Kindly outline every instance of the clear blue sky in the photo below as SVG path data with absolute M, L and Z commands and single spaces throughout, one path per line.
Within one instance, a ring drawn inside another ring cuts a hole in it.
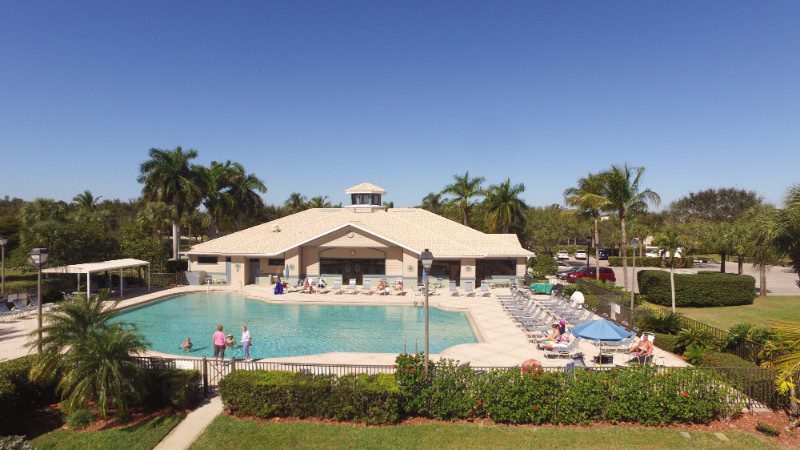
M 800 1 L 637 2 L 387 2 L 383 1 L 247 2 L 80 2 L 2 1 L 0 14 L 0 195 L 67 199 L 86 188 L 107 198 L 133 198 L 141 189 L 134 179 L 149 147 L 191 147 L 200 151 L 200 163 L 233 158 L 264 179 L 270 190 L 264 200 L 280 204 L 292 190 L 344 201 L 343 189 L 365 180 L 384 186 L 398 206 L 415 205 L 423 195 L 448 183 L 453 173 L 469 170 L 495 183 L 508 176 L 527 185 L 526 199 L 533 205 L 561 202 L 561 192 L 579 176 L 624 161 L 648 167 L 645 182 L 667 201 L 708 186 L 735 186 L 755 190 L 778 202 L 787 186 L 800 180 Z

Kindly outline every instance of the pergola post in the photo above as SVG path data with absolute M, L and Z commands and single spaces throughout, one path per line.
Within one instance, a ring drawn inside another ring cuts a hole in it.
M 149 262 L 147 265 L 147 280 L 148 292 L 152 291 L 151 290 L 151 266 Z
M 124 298 L 124 279 L 123 270 L 125 269 L 120 268 L 119 274 L 120 272 L 120 298 Z
M 91 272 L 89 271 L 88 270 L 86 274 L 87 278 L 87 299 L 90 297 L 91 293 Z
M 79 272 L 77 272 L 77 281 L 76 292 L 80 291 L 81 273 Z

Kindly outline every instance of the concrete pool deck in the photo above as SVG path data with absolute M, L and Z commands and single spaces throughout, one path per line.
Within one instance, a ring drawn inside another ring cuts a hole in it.
M 567 359 L 548 359 L 544 357 L 544 352 L 528 341 L 523 332 L 504 311 L 496 296 L 508 294 L 508 289 L 493 289 L 492 297 L 454 297 L 447 294 L 430 296 L 430 305 L 447 310 L 463 311 L 469 314 L 478 342 L 452 346 L 438 354 L 431 354 L 432 359 L 447 358 L 469 363 L 475 366 L 515 366 L 528 359 L 538 359 L 544 366 L 561 367 L 572 361 Z M 277 303 L 348 305 L 411 305 L 424 299 L 410 291 L 404 296 L 355 295 L 313 294 L 294 293 L 275 296 L 270 286 L 247 286 L 242 291 L 232 290 L 227 286 L 215 285 L 211 286 L 182 286 L 143 295 L 120 301 L 119 308 L 126 308 L 141 305 L 170 296 L 184 293 L 212 291 L 241 293 L 250 298 Z M 385 353 L 365 353 L 335 352 L 323 354 L 260 359 L 260 361 L 336 364 L 392 365 L 397 354 Z M 28 354 L 28 349 L 24 347 L 28 334 L 36 328 L 35 316 L 3 323 L 3 332 L 9 334 L 9 339 L 3 339 L 4 345 L 0 347 L 0 358 L 10 359 Z M 655 355 L 655 364 L 679 367 L 687 364 L 675 355 L 656 348 Z M 591 365 L 592 358 L 600 352 L 593 344 L 584 340 L 579 346 L 585 357 L 586 365 Z M 622 366 L 629 358 L 624 355 L 615 355 L 614 363 Z M 186 357 L 182 355 L 171 355 L 148 351 L 148 356 Z M 408 342 L 408 352 L 414 352 L 414 342 Z M 422 350 L 423 343 L 421 336 L 417 347 Z

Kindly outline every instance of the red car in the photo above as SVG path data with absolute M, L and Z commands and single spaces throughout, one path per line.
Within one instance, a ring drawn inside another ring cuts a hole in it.
M 575 282 L 576 278 L 587 278 L 596 279 L 595 267 L 585 268 L 585 267 L 575 272 L 567 274 L 567 281 L 571 282 Z M 616 283 L 616 278 L 613 269 L 606 267 L 600 267 L 600 281 L 607 282 Z

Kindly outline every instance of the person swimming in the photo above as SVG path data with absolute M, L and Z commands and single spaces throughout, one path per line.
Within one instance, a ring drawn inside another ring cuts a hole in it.
M 182 350 L 187 353 L 192 349 L 193 344 L 191 341 L 189 337 L 187 337 L 185 341 L 181 344 L 179 346 L 180 349 L 184 349 Z
M 228 334 L 226 339 L 225 343 L 228 347 L 232 347 L 237 344 L 236 340 L 234 339 L 232 334 Z

